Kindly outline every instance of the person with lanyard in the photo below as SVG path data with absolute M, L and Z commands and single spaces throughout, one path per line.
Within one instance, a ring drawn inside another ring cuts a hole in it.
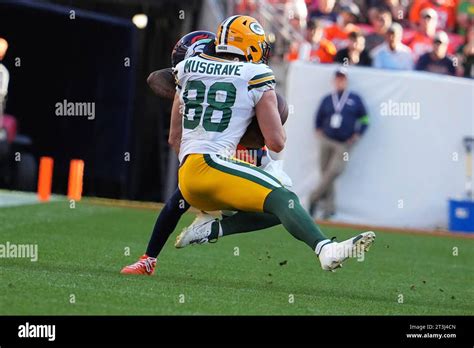
M 347 88 L 348 80 L 346 68 L 341 68 L 336 71 L 334 79 L 334 91 L 323 98 L 316 116 L 316 133 L 319 140 L 320 148 L 320 167 L 321 175 L 319 183 L 315 189 L 311 194 L 309 212 L 313 217 L 316 212 L 317 206 L 320 201 L 324 201 L 323 212 L 322 218 L 327 219 L 331 217 L 336 213 L 335 206 L 334 181 L 344 170 L 347 160 L 347 154 L 352 146 L 356 143 L 368 127 L 368 115 L 361 97 Z

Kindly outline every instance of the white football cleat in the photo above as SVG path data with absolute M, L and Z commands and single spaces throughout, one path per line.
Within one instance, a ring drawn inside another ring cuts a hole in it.
M 211 233 L 211 227 L 213 222 L 217 219 L 213 216 L 204 212 L 200 212 L 196 217 L 192 224 L 184 228 L 181 233 L 177 236 L 175 244 L 175 248 L 182 248 L 187 246 L 191 244 L 203 244 L 209 242 L 209 237 Z
M 318 256 L 323 270 L 333 271 L 337 268 L 341 268 L 343 262 L 350 258 L 356 258 L 361 261 L 364 257 L 364 253 L 367 252 L 374 241 L 376 236 L 372 230 L 367 232 L 364 232 L 356 236 L 341 242 L 334 242 L 325 244 L 321 249 Z

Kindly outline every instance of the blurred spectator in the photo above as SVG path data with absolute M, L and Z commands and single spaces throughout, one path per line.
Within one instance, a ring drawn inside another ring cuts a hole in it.
M 306 38 L 307 41 L 299 45 L 297 57 L 288 60 L 300 59 L 299 60 L 318 62 L 323 63 L 332 63 L 336 54 L 336 48 L 332 42 L 323 37 L 324 31 L 323 24 L 318 20 L 310 20 L 307 25 Z
M 8 136 L 7 131 L 4 126 L 4 114 L 5 104 L 8 88 L 9 79 L 9 75 L 8 71 L 4 65 L 0 63 L 0 160 L 7 154 L 8 148 Z M 4 57 L 8 48 L 8 44 L 6 40 L 0 37 L 0 62 L 3 60 Z
M 357 23 L 368 23 L 369 19 L 368 2 L 367 0 L 340 0 L 339 5 L 342 6 L 351 3 L 355 4 L 358 8 L 359 10 L 359 14 Z
M 306 22 L 308 14 L 307 8 L 306 4 L 304 0 L 288 0 L 285 4 L 285 14 L 286 18 L 288 18 L 291 25 L 295 30 L 300 31 L 306 29 Z
M 384 42 L 388 30 L 392 23 L 392 19 L 391 12 L 386 8 L 373 8 L 373 12 L 375 17 L 373 22 L 374 32 L 366 36 L 366 49 L 370 52 L 376 47 Z
M 377 7 L 373 6 L 375 7 L 370 7 L 367 12 L 367 20 L 369 25 L 373 27 L 377 26 L 376 25 L 376 21 L 378 20 L 379 11 L 380 11 L 382 7 Z M 388 11 L 390 12 L 389 9 Z
M 348 45 L 348 41 L 349 33 L 360 30 L 354 23 L 356 23 L 358 19 L 359 15 L 359 11 L 358 7 L 354 4 L 349 4 L 351 5 L 341 7 L 340 12 L 337 18 L 337 22 L 330 26 L 325 29 L 325 37 L 332 42 L 336 46 L 337 50 L 344 48 Z
M 310 12 L 309 16 L 311 20 L 318 19 L 323 26 L 324 27 L 330 26 L 337 21 L 338 14 L 334 9 L 337 0 L 319 0 L 317 3 L 317 8 Z
M 458 33 L 461 35 L 465 35 L 469 26 L 474 26 L 474 0 L 461 0 L 458 7 L 457 12 Z
M 425 8 L 431 8 L 436 11 L 438 16 L 437 29 L 449 31 L 453 31 L 456 23 L 455 10 L 455 0 L 415 0 L 413 5 L 410 11 L 409 18 L 413 26 L 416 26 L 418 22 L 419 24 L 421 13 Z
M 8 43 L 5 39 L 0 37 L 0 61 L 2 61 L 5 55 L 8 48 Z
M 256 9 L 257 8 L 256 4 L 256 0 L 236 0 L 234 3 L 234 13 L 239 14 L 249 14 L 253 13 Z
M 8 42 L 4 39 L 0 37 L 0 130 L 3 125 L 3 116 L 5 107 L 5 103 L 8 89 L 9 79 L 9 75 L 8 71 L 5 66 L 1 63 L 7 51 L 8 47 Z
M 405 27 L 409 25 L 408 16 L 408 8 L 411 3 L 411 1 L 403 0 L 385 0 L 385 5 L 390 9 L 392 16 L 393 20 L 399 23 L 403 26 L 405 26 Z
M 436 33 L 433 43 L 432 51 L 424 54 L 420 57 L 416 66 L 416 70 L 432 72 L 433 73 L 451 75 L 455 75 L 456 71 L 452 57 L 447 56 L 447 52 L 449 41 L 448 35 L 444 31 L 440 31 Z
M 469 78 L 474 78 L 474 26 L 471 26 L 468 30 L 466 34 L 466 39 L 464 44 L 459 47 L 457 54 L 459 60 L 461 64 L 459 65 L 460 69 L 460 75 Z
M 424 8 L 421 12 L 420 20 L 418 24 L 416 33 L 413 37 L 407 44 L 411 49 L 414 58 L 416 62 L 420 56 L 426 53 L 431 51 L 434 37 L 435 37 L 438 17 L 437 13 L 431 8 Z
M 397 70 L 412 70 L 414 63 L 410 48 L 402 43 L 401 40 L 403 33 L 403 29 L 399 23 L 392 23 L 386 35 L 386 42 L 383 44 L 377 47 L 372 51 L 373 59 L 373 67 L 377 68 Z
M 345 68 L 340 68 L 336 73 L 334 79 L 334 91 L 323 98 L 317 112 L 315 123 L 316 127 L 316 133 L 319 140 L 320 152 L 320 164 L 321 178 L 316 188 L 312 193 L 310 197 L 310 206 L 309 211 L 312 216 L 316 211 L 317 204 L 324 199 L 323 218 L 328 218 L 335 214 L 335 206 L 334 181 L 343 171 L 347 162 L 344 159 L 346 154 L 359 139 L 368 127 L 368 116 L 363 102 L 360 96 L 348 89 L 347 72 Z
M 407 21 L 408 6 L 413 2 L 410 0 L 368 0 L 369 11 L 373 11 L 374 8 L 382 9 L 381 8 L 387 9 L 390 13 L 393 21 L 397 21 L 401 24 L 405 25 Z M 369 12 L 369 20 L 371 15 Z
M 318 6 L 319 0 L 305 0 L 308 10 L 309 14 L 310 13 L 316 10 Z
M 349 34 L 349 43 L 347 47 L 337 52 L 335 60 L 340 63 L 346 66 L 350 65 L 371 66 L 371 59 L 368 52 L 365 48 L 365 39 L 361 32 L 353 32 Z

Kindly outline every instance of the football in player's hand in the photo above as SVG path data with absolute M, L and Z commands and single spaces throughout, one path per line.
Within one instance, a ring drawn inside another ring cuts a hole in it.
M 257 119 L 255 116 L 252 121 L 248 127 L 244 135 L 241 139 L 240 144 L 249 148 L 260 148 L 265 145 L 263 136 L 260 130 Z M 281 118 L 282 125 L 284 125 L 288 117 L 288 106 L 285 99 L 280 94 L 276 93 L 278 106 L 278 110 Z

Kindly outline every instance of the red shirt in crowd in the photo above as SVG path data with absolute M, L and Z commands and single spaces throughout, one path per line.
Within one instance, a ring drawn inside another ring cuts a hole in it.
M 445 0 L 437 1 L 440 3 L 436 3 L 432 0 L 415 0 L 415 1 L 410 11 L 409 16 L 410 21 L 414 24 L 418 24 L 420 17 L 422 11 L 426 8 L 431 8 L 438 13 L 438 20 L 437 29 L 441 30 L 450 31 L 454 29 L 456 22 L 456 0 Z
M 359 27 L 353 24 L 349 24 L 342 28 L 338 24 L 334 24 L 327 27 L 324 34 L 325 38 L 331 41 L 335 46 L 337 50 L 347 47 L 349 39 L 349 33 L 356 31 L 360 31 Z
M 337 50 L 334 44 L 330 41 L 324 38 L 322 38 L 318 45 L 312 45 L 311 49 L 309 54 L 309 61 L 317 62 L 322 63 L 333 63 Z M 289 51 L 286 56 L 287 61 L 292 61 L 300 59 L 304 60 L 308 60 L 308 57 L 300 57 L 301 49 L 301 45 L 291 45 Z M 307 43 L 305 44 L 311 45 Z

